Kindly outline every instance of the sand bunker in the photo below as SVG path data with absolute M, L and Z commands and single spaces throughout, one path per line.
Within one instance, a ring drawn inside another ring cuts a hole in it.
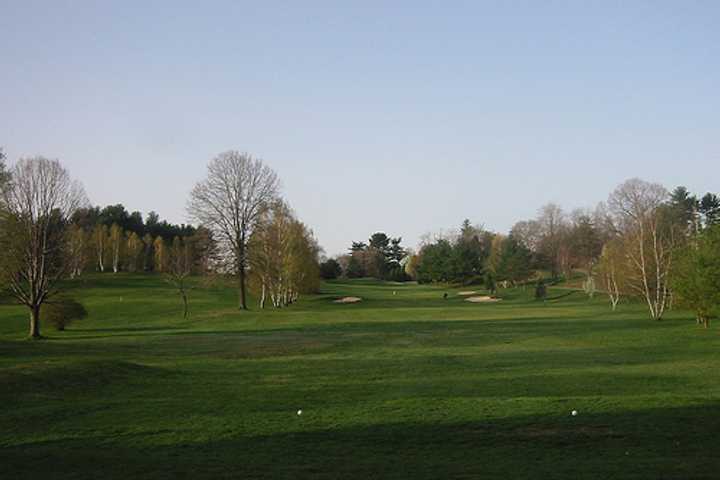
M 362 301 L 362 298 L 358 297 L 342 297 L 342 298 L 334 300 L 334 303 L 343 303 L 341 304 L 357 303 Z
M 476 291 L 460 291 L 462 292 L 458 292 L 457 295 L 462 296 L 466 296 L 473 295 L 477 293 Z
M 466 301 L 474 303 L 488 303 L 497 302 L 501 301 L 501 299 L 493 297 L 487 296 L 474 296 L 465 299 Z

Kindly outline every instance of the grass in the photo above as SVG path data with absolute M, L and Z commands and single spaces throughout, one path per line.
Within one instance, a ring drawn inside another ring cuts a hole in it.
M 179 297 L 158 276 L 91 275 L 71 284 L 75 294 L 86 306 L 91 316 L 59 333 L 46 328 L 47 340 L 26 341 L 27 313 L 17 306 L 0 305 L 0 477 L 7 478 L 499 478 L 717 478 L 720 462 L 716 441 L 720 425 L 720 358 L 718 328 L 698 329 L 687 312 L 673 311 L 663 322 L 650 322 L 641 304 L 624 304 L 613 314 L 602 297 L 590 301 L 582 293 L 550 288 L 548 302 L 534 301 L 531 289 L 501 291 L 502 303 L 472 305 L 456 295 L 458 289 L 364 281 L 326 283 L 322 292 L 284 310 L 237 312 L 234 290 L 220 286 L 193 290 L 190 320 L 183 321 Z M 337 305 L 331 300 L 345 295 L 364 297 L 361 304 Z

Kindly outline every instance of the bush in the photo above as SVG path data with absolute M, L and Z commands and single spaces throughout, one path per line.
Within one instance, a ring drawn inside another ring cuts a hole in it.
M 342 269 L 339 263 L 334 259 L 329 259 L 320 264 L 320 274 L 321 278 L 328 280 L 338 278 L 342 273 Z
M 491 272 L 487 272 L 485 275 L 484 280 L 483 282 L 485 287 L 491 295 L 495 294 L 497 290 L 497 286 L 496 284 L 495 277 Z
M 545 300 L 547 295 L 547 289 L 543 279 L 539 279 L 536 285 L 535 292 L 535 298 L 538 300 Z
M 80 303 L 71 299 L 62 299 L 43 305 L 41 312 L 41 316 L 43 320 L 53 325 L 58 331 L 62 331 L 75 320 L 80 320 L 86 318 L 88 314 L 84 306 Z

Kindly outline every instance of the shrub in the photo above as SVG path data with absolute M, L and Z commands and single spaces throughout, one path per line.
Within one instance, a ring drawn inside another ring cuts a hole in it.
M 63 299 L 44 304 L 41 313 L 42 319 L 51 324 L 59 331 L 63 331 L 71 323 L 76 320 L 80 320 L 86 318 L 88 313 L 84 306 L 80 303 L 71 299 Z
M 547 294 L 547 289 L 543 279 L 541 279 L 543 278 L 539 279 L 536 285 L 535 292 L 535 298 L 539 300 L 543 300 L 546 298 Z

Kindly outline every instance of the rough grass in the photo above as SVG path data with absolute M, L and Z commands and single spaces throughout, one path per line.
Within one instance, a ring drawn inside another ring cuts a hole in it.
M 75 296 L 87 306 L 90 316 L 61 333 L 46 328 L 47 340 L 25 341 L 27 315 L 20 307 L 0 305 L 0 477 L 5 478 L 603 478 L 717 478 L 720 461 L 715 445 L 720 427 L 720 341 L 717 328 L 697 329 L 691 315 L 674 311 L 662 323 L 649 321 L 641 305 L 625 304 L 612 314 L 602 298 L 590 301 L 581 293 L 551 288 L 547 302 L 534 301 L 532 288 L 500 291 L 501 303 L 471 305 L 453 289 L 363 281 L 327 283 L 322 292 L 284 310 L 237 312 L 235 292 L 220 285 L 192 290 L 190 320 L 182 320 L 180 299 L 158 276 L 92 275 L 72 284 Z M 332 303 L 341 296 L 363 297 L 362 303 L 350 306 Z

